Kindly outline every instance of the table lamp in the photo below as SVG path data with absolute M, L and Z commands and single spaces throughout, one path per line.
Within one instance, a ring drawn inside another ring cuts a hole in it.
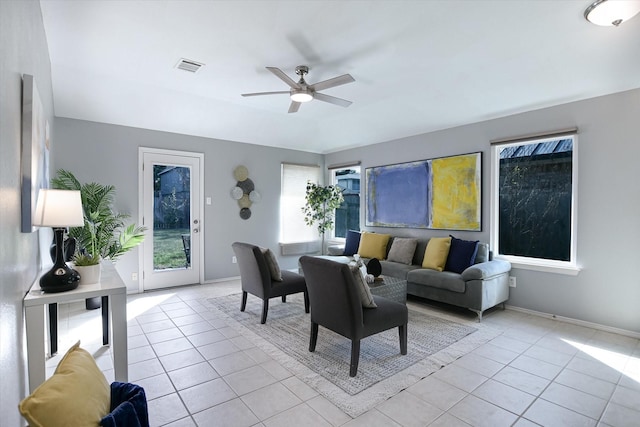
M 40 189 L 38 196 L 33 223 L 34 226 L 52 227 L 54 231 L 56 251 L 54 266 L 40 278 L 40 287 L 45 292 L 52 293 L 68 291 L 77 288 L 80 277 L 77 271 L 67 266 L 65 259 L 63 239 L 66 227 L 84 226 L 84 222 L 80 191 L 68 190 Z

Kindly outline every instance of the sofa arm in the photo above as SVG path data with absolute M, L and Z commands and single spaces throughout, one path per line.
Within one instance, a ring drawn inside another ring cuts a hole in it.
M 510 262 L 502 260 L 492 260 L 490 261 L 484 262 L 473 265 L 464 270 L 461 275 L 464 281 L 477 280 L 482 280 L 509 272 L 511 270 L 511 266 Z
M 331 245 L 327 247 L 327 249 L 328 255 L 339 256 L 343 255 L 345 249 L 344 245 Z

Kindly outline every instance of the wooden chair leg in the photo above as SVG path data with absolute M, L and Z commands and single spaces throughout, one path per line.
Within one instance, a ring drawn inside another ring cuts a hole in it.
M 286 295 L 282 295 L 281 299 L 282 297 L 282 302 L 285 303 L 286 303 Z
M 304 299 L 305 309 L 305 313 L 309 313 L 310 312 L 309 303 L 309 298 L 308 291 L 304 291 Z
M 402 355 L 406 355 L 407 353 L 407 343 L 408 339 L 407 332 L 407 324 L 399 326 L 399 330 L 400 350 Z
M 360 349 L 360 340 L 354 339 L 352 341 L 350 371 L 350 377 L 355 377 L 357 373 L 359 361 Z
M 240 307 L 241 312 L 244 312 L 246 307 L 247 297 L 247 292 L 243 291 L 242 294 L 241 309 Z
M 266 297 L 263 301 L 263 308 L 262 313 L 261 324 L 265 324 L 266 322 L 269 304 L 269 299 L 267 298 Z
M 316 346 L 318 334 L 318 324 L 313 322 L 311 322 L 310 340 L 309 347 L 309 351 L 314 353 Z

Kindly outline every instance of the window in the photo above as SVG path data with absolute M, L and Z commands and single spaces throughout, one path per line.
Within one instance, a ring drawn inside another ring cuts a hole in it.
M 287 243 L 319 241 L 319 236 L 316 227 L 311 227 L 305 224 L 302 209 L 305 203 L 306 187 L 307 181 L 311 181 L 316 183 L 320 182 L 320 167 L 312 165 L 299 165 L 282 163 L 281 191 L 280 215 L 281 219 L 281 230 L 280 243 Z
M 577 150 L 575 133 L 549 138 L 497 144 L 493 145 L 493 176 L 492 245 L 494 252 L 512 262 L 517 267 L 572 274 L 577 274 L 575 237 L 577 181 Z
M 347 167 L 335 169 L 331 169 L 332 177 L 332 184 L 337 185 L 343 189 L 344 200 L 340 208 L 336 209 L 335 216 L 334 238 L 345 238 L 348 230 L 360 230 L 360 166 L 355 165 Z

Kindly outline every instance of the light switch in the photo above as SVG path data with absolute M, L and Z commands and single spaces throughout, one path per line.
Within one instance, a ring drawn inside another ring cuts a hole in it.
M 206 197 L 206 203 L 207 205 L 211 205 L 211 197 Z

